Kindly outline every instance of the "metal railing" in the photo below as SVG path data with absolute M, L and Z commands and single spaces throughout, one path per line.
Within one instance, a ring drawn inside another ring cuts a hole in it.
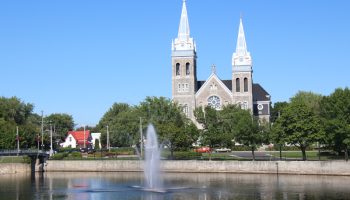
M 0 149 L 0 155 L 4 156 L 7 155 L 32 155 L 39 154 L 43 155 L 44 154 L 49 154 L 48 152 L 41 150 L 25 149 L 25 150 L 9 149 Z

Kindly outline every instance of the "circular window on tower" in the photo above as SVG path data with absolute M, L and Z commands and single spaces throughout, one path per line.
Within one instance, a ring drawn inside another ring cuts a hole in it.
M 217 96 L 210 96 L 208 99 L 208 106 L 210 106 L 215 109 L 220 109 L 221 107 L 221 102 L 219 97 Z

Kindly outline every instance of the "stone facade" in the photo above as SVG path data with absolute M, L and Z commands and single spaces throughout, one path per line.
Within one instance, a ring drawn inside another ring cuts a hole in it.
M 250 110 L 254 115 L 259 117 L 261 120 L 269 122 L 270 116 L 270 95 L 259 84 L 253 83 L 252 59 L 250 53 L 247 48 L 242 19 L 240 19 L 236 49 L 232 57 L 232 80 L 221 80 L 216 74 L 215 66 L 212 67 L 212 73 L 206 81 L 197 81 L 197 54 L 196 45 L 193 38 L 191 38 L 186 5 L 186 1 L 183 1 L 183 4 L 179 28 L 178 35 L 172 43 L 172 96 L 173 100 L 183 107 L 184 113 L 195 122 L 193 111 L 197 107 L 211 106 L 219 110 L 224 106 L 230 104 L 236 104 L 241 106 L 241 108 Z

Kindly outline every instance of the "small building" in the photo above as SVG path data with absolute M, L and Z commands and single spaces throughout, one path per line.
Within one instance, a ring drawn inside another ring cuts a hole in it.
M 93 149 L 96 149 L 96 145 L 95 147 L 96 143 L 95 145 L 96 140 L 98 140 L 98 144 L 97 144 L 101 150 L 102 147 L 101 142 L 101 133 L 91 133 L 92 141 L 92 145 Z
M 89 130 L 84 130 L 86 131 L 69 131 L 65 140 L 65 142 L 61 143 L 60 146 L 64 148 L 68 148 L 66 147 L 73 148 L 86 148 L 91 147 L 91 140 L 92 138 Z

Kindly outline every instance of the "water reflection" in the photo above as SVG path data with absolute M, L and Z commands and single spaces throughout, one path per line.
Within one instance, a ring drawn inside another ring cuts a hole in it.
M 40 199 L 95 200 L 103 199 L 152 200 L 168 199 L 209 200 L 218 199 L 222 200 L 241 199 L 282 199 L 286 200 L 303 199 L 350 199 L 350 177 L 310 176 L 271 175 L 241 174 L 186 174 L 170 173 L 164 174 L 164 185 L 168 191 L 164 193 L 147 192 L 133 186 L 143 186 L 143 173 L 46 173 L 42 175 L 38 174 L 32 180 L 30 174 L 4 175 L 0 175 L 0 199 Z

